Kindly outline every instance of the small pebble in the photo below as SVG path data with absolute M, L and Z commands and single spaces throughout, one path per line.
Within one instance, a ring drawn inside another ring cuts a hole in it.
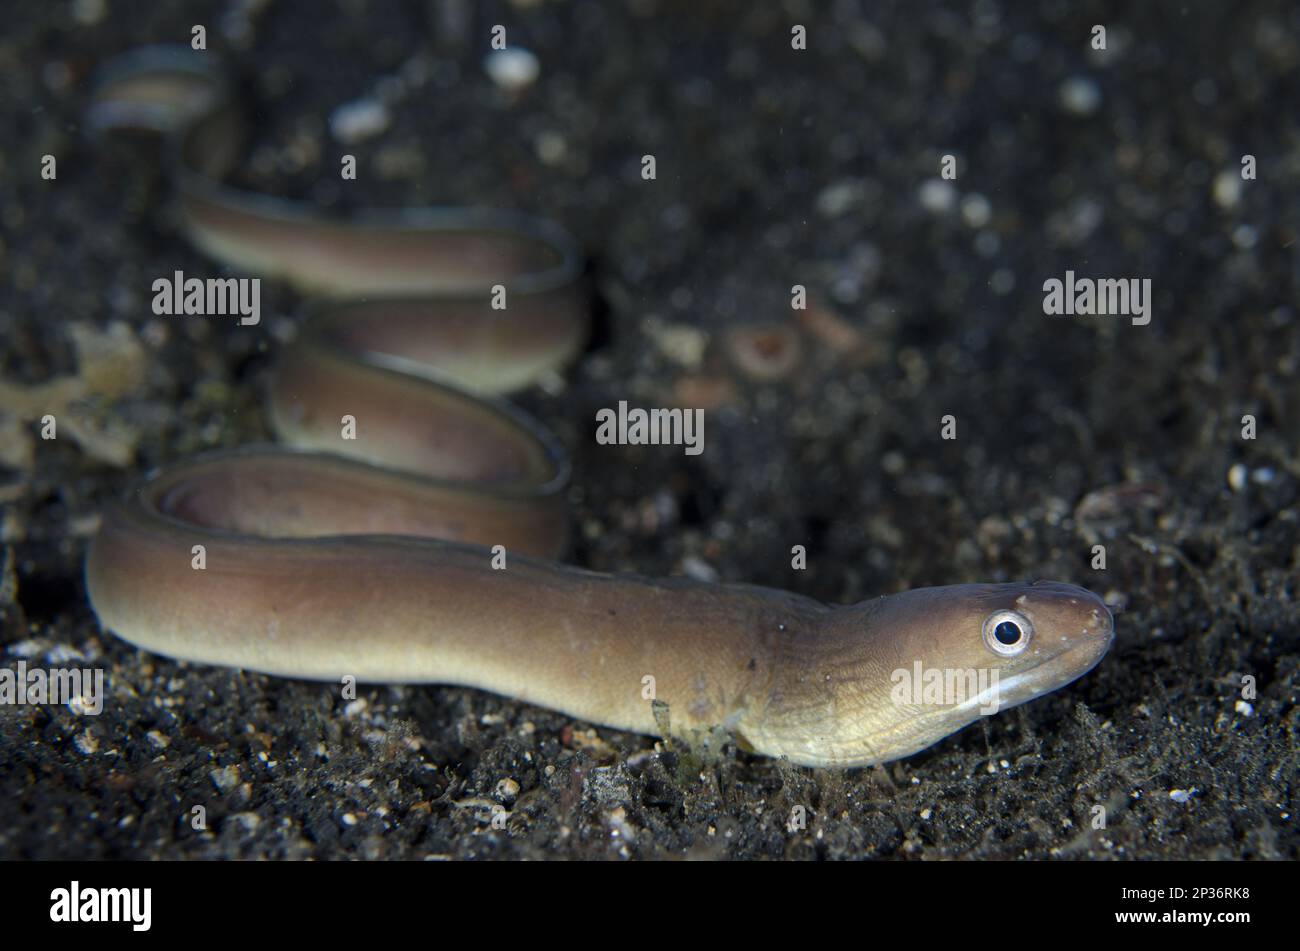
M 227 792 L 235 787 L 239 783 L 240 774 L 237 766 L 232 765 L 210 770 L 210 778 L 218 790 L 222 792 Z
M 68 666 L 86 659 L 86 655 L 75 647 L 64 644 L 56 644 L 50 648 L 46 655 L 46 659 L 52 666 Z
M 71 10 L 73 20 L 80 26 L 85 27 L 94 26 L 100 23 L 108 13 L 106 0 L 74 0 Z
M 828 186 L 817 196 L 816 207 L 819 214 L 827 219 L 839 217 L 861 203 L 863 192 L 861 182 L 854 179 L 838 181 Z
M 1014 273 L 1006 268 L 999 268 L 990 275 L 989 286 L 992 291 L 1000 296 L 1004 296 L 1008 294 L 1014 289 L 1016 281 Z
M 540 73 L 540 62 L 534 54 L 520 47 L 513 47 L 503 50 L 497 50 L 490 53 L 484 58 L 484 69 L 497 86 L 510 93 L 517 93 L 530 86 L 536 81 Z
M 340 105 L 329 117 L 331 132 L 335 139 L 346 144 L 356 143 L 375 136 L 386 130 L 391 122 L 391 115 L 387 107 L 377 99 L 364 98 Z
M 261 818 L 256 813 L 250 812 L 240 812 L 231 816 L 232 820 L 242 827 L 244 831 L 251 833 L 256 832 L 261 824 Z
M 1240 204 L 1244 183 L 1239 170 L 1230 169 L 1221 172 L 1215 177 L 1212 187 L 1212 193 L 1213 199 L 1218 206 L 1226 210 L 1234 209 Z
M 951 182 L 940 179 L 927 179 L 918 187 L 918 199 L 925 210 L 935 214 L 946 214 L 952 211 L 957 204 L 958 196 L 957 190 Z
M 682 559 L 681 568 L 683 574 L 698 581 L 709 583 L 717 582 L 718 574 L 715 568 L 697 556 L 687 555 Z
M 567 153 L 567 143 L 563 134 L 552 129 L 539 133 L 534 143 L 534 147 L 539 160 L 550 167 L 560 164 L 564 159 Z
M 991 204 L 986 197 L 978 193 L 973 193 L 961 199 L 961 212 L 963 220 L 967 225 L 973 228 L 980 228 L 986 225 L 990 221 L 992 214 Z
M 1060 86 L 1058 96 L 1060 103 L 1067 112 L 1076 115 L 1089 115 L 1097 111 L 1101 102 L 1101 91 L 1097 83 L 1090 78 L 1077 76 L 1066 79 Z
M 651 337 L 658 351 L 681 366 L 697 370 L 702 363 L 709 340 L 709 335 L 703 330 L 685 323 L 668 323 L 658 320 L 647 320 L 644 326 L 645 333 Z
M 1249 472 L 1245 465 L 1238 463 L 1229 468 L 1227 476 L 1227 481 L 1230 488 L 1235 492 L 1239 492 L 1243 491 L 1246 485 Z

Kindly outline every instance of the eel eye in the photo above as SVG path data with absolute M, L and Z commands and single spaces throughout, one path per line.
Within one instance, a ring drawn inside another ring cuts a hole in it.
M 988 647 L 996 653 L 1003 656 L 1017 656 L 1026 650 L 1032 637 L 1033 627 L 1027 617 L 1015 611 L 1003 610 L 990 614 L 985 620 L 983 626 L 983 637 Z

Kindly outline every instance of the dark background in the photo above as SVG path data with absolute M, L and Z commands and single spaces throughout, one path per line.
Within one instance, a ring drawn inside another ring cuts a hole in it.
M 110 697 L 101 718 L 77 718 L 64 708 L 0 707 L 0 857 L 536 857 L 1295 858 L 1298 624 L 1296 235 L 1300 214 L 1300 13 L 1293 4 L 380 2 L 270 3 L 240 24 L 239 3 L 109 3 L 13 4 L 0 27 L 0 381 L 4 381 L 0 607 L 4 664 L 90 663 L 107 668 Z M 653 739 L 609 731 L 469 689 L 374 687 L 350 711 L 331 688 L 152 658 L 99 631 L 82 589 L 81 560 L 98 511 L 149 468 L 200 450 L 266 439 L 256 387 L 301 302 L 288 289 L 264 287 L 260 328 L 159 321 L 148 310 L 153 277 L 208 265 L 178 234 L 151 156 L 91 145 L 80 128 L 94 69 L 115 54 L 148 42 L 186 42 L 196 22 L 241 79 L 258 134 L 239 179 L 250 187 L 328 205 L 486 204 L 544 213 L 574 230 L 587 250 L 601 321 L 590 351 L 565 379 L 520 400 L 554 427 L 574 455 L 575 561 L 593 569 L 693 574 L 768 584 L 843 603 L 924 584 L 1050 578 L 1085 584 L 1122 608 L 1113 652 L 1084 680 L 881 769 L 818 773 L 730 752 L 719 760 L 650 755 Z M 38 441 L 14 394 L 83 372 L 73 328 L 121 324 L 140 368 L 108 395 L 92 392 L 70 409 L 110 439 Z M 705 454 L 593 444 L 593 413 L 622 399 L 641 405 L 707 402 Z M 1088 276 L 1151 278 L 1153 321 L 1043 316 L 1041 283 L 1070 269 Z M 397 100 L 382 135 L 345 148 L 329 134 L 328 116 L 403 70 L 425 78 Z M 538 82 L 512 98 L 483 73 L 491 24 L 540 57 Z M 758 328 L 783 365 L 754 380 L 728 348 L 736 328 Z M 942 154 L 959 157 L 951 210 L 926 207 Z M 486 822 L 496 784 L 509 777 L 521 785 L 505 832 Z M 807 285 L 817 320 L 791 318 L 789 287 Z M 336 171 L 343 151 L 358 154 L 363 175 L 343 190 Z M 1259 180 L 1228 188 L 1245 152 L 1257 157 Z M 784 830 L 793 804 L 810 810 L 807 833 Z M 1259 682 L 1249 714 L 1237 706 L 1243 674 Z M 939 418 L 958 415 L 959 440 L 939 441 Z M 809 570 L 790 571 L 790 545 L 808 546 Z M 1090 544 L 1107 544 L 1107 571 L 1089 569 Z M 1091 110 L 1062 100 L 1077 87 L 1097 94 Z M 185 821 L 194 803 L 209 811 L 206 834 Z M 1095 23 L 1108 27 L 1108 51 L 1088 49 Z M 57 181 L 39 179 L 44 153 L 59 157 Z M 790 49 L 791 24 L 807 26 L 808 50 Z M 657 156 L 658 180 L 640 180 L 642 154 Z M 1258 418 L 1258 439 L 1240 439 L 1242 414 Z M 1092 806 L 1107 806 L 1108 828 L 1090 830 Z

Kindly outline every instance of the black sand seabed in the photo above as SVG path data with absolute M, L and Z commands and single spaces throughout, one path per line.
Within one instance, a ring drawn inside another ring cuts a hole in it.
M 0 604 L 3 663 L 88 663 L 106 668 L 110 694 L 101 717 L 78 717 L 63 707 L 0 706 L 0 857 L 487 857 L 1296 858 L 1298 607 L 1297 229 L 1300 225 L 1300 9 L 1289 3 L 1200 4 L 478 3 L 457 37 L 454 3 L 273 4 L 242 32 L 224 3 L 17 4 L 0 35 L 0 331 L 0 379 L 23 388 L 80 372 L 73 335 L 120 321 L 140 369 L 112 400 L 72 407 L 109 435 L 44 442 L 6 405 Z M 651 752 L 655 743 L 465 688 L 365 688 L 351 706 L 332 688 L 149 657 L 99 630 L 85 598 L 81 561 L 98 511 L 149 468 L 203 449 L 266 439 L 256 388 L 302 301 L 265 285 L 260 328 L 153 318 L 147 289 L 156 276 L 212 268 L 174 232 L 165 194 L 140 154 L 91 148 L 79 128 L 92 69 L 113 54 L 146 42 L 184 42 L 197 22 L 246 79 L 260 121 L 244 182 L 335 206 L 470 203 L 528 209 L 563 221 L 585 244 L 604 319 L 590 351 L 561 383 L 523 398 L 574 452 L 577 563 L 599 570 L 703 571 L 843 602 L 926 584 L 1043 578 L 1077 581 L 1124 605 L 1112 654 L 1086 679 L 884 768 L 820 773 L 727 751 L 718 759 Z M 593 444 L 593 413 L 622 399 L 657 406 L 685 395 L 711 398 L 704 454 Z M 823 315 L 792 371 L 758 384 L 727 369 L 717 345 L 735 325 L 792 327 L 788 288 L 805 283 Z M 386 131 L 353 147 L 368 172 L 343 193 L 327 117 L 423 52 L 432 77 L 396 104 Z M 1152 322 L 1043 316 L 1041 282 L 1065 274 L 1152 279 Z M 538 82 L 512 100 L 481 69 L 490 26 L 499 22 L 542 63 Z M 935 182 L 942 154 L 959 157 L 953 191 Z M 790 545 L 808 545 L 809 570 L 790 571 Z M 1092 25 L 1108 27 L 1108 51 L 1089 52 Z M 958 416 L 957 441 L 938 440 L 940 417 Z M 1088 566 L 1094 540 L 1108 546 L 1105 572 Z M 807 25 L 808 50 L 790 49 L 791 24 Z M 808 810 L 806 831 L 785 828 L 793 805 Z M 1241 155 L 1256 156 L 1258 179 L 1240 182 Z M 657 156 L 657 181 L 640 180 L 642 154 Z M 58 156 L 57 180 L 39 179 L 43 154 Z M 492 803 L 510 808 L 505 830 L 491 826 Z M 206 807 L 207 831 L 190 828 L 192 806 Z M 1257 439 L 1240 438 L 1244 414 L 1257 418 Z M 1109 811 L 1105 830 L 1091 828 L 1094 805 Z

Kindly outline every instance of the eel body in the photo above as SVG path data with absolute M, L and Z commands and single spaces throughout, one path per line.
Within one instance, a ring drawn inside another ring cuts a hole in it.
M 461 684 L 493 691 L 608 726 L 650 734 L 726 728 L 757 753 L 815 766 L 859 766 L 908 756 L 987 714 L 1051 692 L 1091 670 L 1113 642 L 1113 618 L 1097 595 L 1065 583 L 973 584 L 911 590 L 839 608 L 773 589 L 589 572 L 557 561 L 566 551 L 566 458 L 546 429 L 496 398 L 564 365 L 582 347 L 587 320 L 575 242 L 555 225 L 501 212 L 434 208 L 335 221 L 304 207 L 222 184 L 242 145 L 243 123 L 222 73 L 184 53 L 149 49 L 111 69 L 91 108 L 95 129 L 146 128 L 162 133 L 186 232 L 200 249 L 238 271 L 284 280 L 327 301 L 282 353 L 268 393 L 270 420 L 285 447 L 236 450 L 180 462 L 151 477 L 130 498 L 107 511 L 86 559 L 87 590 L 102 625 L 130 642 L 167 656 L 308 679 Z M 489 303 L 499 286 L 509 294 L 505 310 Z

